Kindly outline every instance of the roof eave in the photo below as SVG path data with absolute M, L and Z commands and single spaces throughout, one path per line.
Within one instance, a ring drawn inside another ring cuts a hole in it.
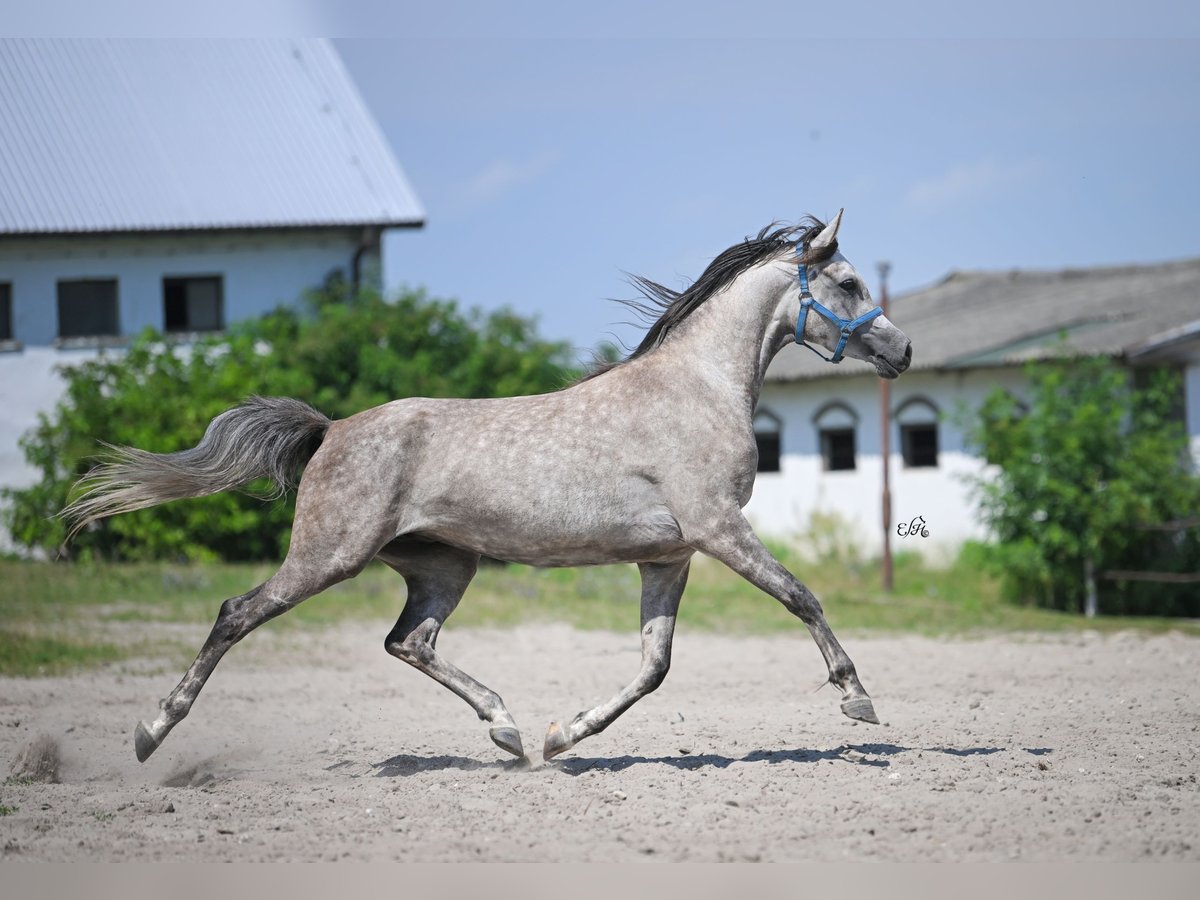
M 348 231 L 366 228 L 391 229 L 420 229 L 426 224 L 424 218 L 414 219 L 387 219 L 292 223 L 238 223 L 196 226 L 175 225 L 101 229 L 41 230 L 16 230 L 0 231 L 0 238 L 42 238 L 46 239 L 92 237 L 182 236 L 186 235 L 273 232 L 293 232 Z
M 1126 357 L 1132 362 L 1146 362 L 1183 355 L 1191 355 L 1200 345 L 1200 319 L 1192 321 L 1165 331 L 1139 342 L 1129 345 L 1125 350 Z

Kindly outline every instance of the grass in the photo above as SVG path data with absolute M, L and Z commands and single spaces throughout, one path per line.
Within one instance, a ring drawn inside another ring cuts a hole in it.
M 58 564 L 0 559 L 0 675 L 23 676 L 51 675 L 141 656 L 168 657 L 172 666 L 191 658 L 199 647 L 194 638 L 171 637 L 169 626 L 181 624 L 211 625 L 223 599 L 243 593 L 272 575 L 272 565 Z M 1004 602 L 997 582 L 966 560 L 943 568 L 928 567 L 914 554 L 899 554 L 895 564 L 895 590 L 890 596 L 881 590 L 877 563 L 860 561 L 830 550 L 822 561 L 802 561 L 788 545 L 774 545 L 771 550 L 816 592 L 837 632 L 898 632 L 938 635 L 1002 631 L 1061 631 L 1073 629 L 1162 631 L 1173 628 L 1200 635 L 1197 623 L 1163 619 L 1103 618 L 1092 619 Z M 638 626 L 639 581 L 636 566 L 540 570 L 514 566 L 483 566 L 451 623 L 452 627 L 513 626 L 525 621 L 561 622 L 582 628 L 634 631 Z M 778 604 L 721 565 L 698 556 L 680 611 L 679 628 L 757 635 L 803 628 Z M 282 630 L 312 628 L 347 619 L 379 620 L 384 628 L 402 609 L 404 581 L 382 565 L 373 565 L 352 581 L 340 584 L 263 627 Z M 122 629 L 125 622 L 164 626 L 164 638 L 156 641 L 146 628 Z
M 24 634 L 9 629 L 7 625 L 0 632 L 0 673 L 7 675 L 26 676 L 62 674 L 75 668 L 115 661 L 125 658 L 127 654 L 123 648 L 108 643 L 90 644 L 35 634 Z

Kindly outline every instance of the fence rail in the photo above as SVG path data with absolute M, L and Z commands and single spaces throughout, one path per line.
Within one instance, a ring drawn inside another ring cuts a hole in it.
M 1101 573 L 1101 577 L 1107 580 L 1137 581 L 1167 583 L 1181 584 L 1200 583 L 1200 572 L 1192 573 L 1148 572 L 1120 570 L 1106 570 Z
M 1102 578 L 1109 580 L 1134 581 L 1180 584 L 1200 583 L 1200 572 L 1184 573 L 1120 570 L 1107 570 L 1100 573 Z M 1179 532 L 1200 526 L 1200 514 L 1173 521 L 1163 523 L 1135 525 L 1136 530 L 1143 531 L 1170 532 Z

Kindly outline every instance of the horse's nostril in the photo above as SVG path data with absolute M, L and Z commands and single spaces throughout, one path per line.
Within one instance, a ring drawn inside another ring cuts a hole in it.
M 911 342 L 909 342 L 906 347 L 904 357 L 906 361 L 911 361 L 912 355 L 912 349 Z

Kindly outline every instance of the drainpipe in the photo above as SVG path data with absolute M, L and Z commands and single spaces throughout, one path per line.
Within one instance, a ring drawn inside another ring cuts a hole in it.
M 881 498 L 882 514 L 883 540 L 881 581 L 884 592 L 890 594 L 893 590 L 893 564 L 890 538 L 891 530 L 890 457 L 890 382 L 886 379 L 880 379 L 881 456 L 882 460 L 882 494 Z M 888 314 L 888 302 L 887 279 L 890 269 L 890 263 L 881 260 L 878 264 L 880 283 L 880 305 L 885 318 Z
M 351 283 L 352 297 L 357 297 L 360 291 L 362 275 L 362 257 L 380 243 L 378 229 L 372 226 L 368 226 L 363 229 L 359 244 L 354 253 L 351 264 Z

